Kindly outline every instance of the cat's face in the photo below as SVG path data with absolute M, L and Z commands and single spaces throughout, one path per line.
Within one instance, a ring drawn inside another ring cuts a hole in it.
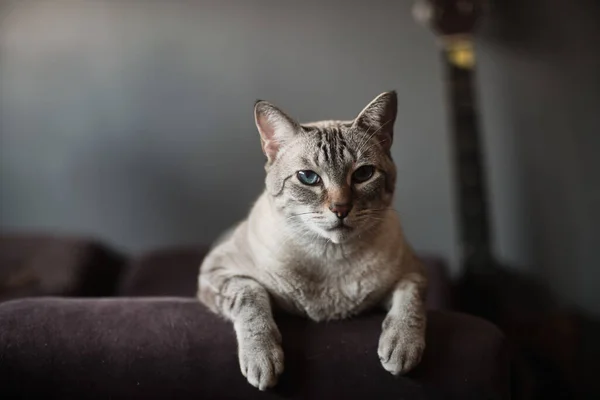
M 255 109 L 256 122 L 260 133 L 264 152 L 268 156 L 266 186 L 275 206 L 286 217 L 286 224 L 300 235 L 324 238 L 336 243 L 344 243 L 363 234 L 367 234 L 381 223 L 386 210 L 391 206 L 395 184 L 396 170 L 390 154 L 397 104 L 395 92 L 386 92 L 376 98 L 353 121 L 325 121 L 307 124 L 299 124 L 276 107 L 263 101 L 257 103 Z

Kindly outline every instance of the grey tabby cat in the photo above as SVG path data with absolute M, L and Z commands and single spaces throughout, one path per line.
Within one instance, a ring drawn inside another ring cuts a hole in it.
M 216 245 L 205 259 L 200 270 L 198 298 L 209 308 L 232 322 L 236 333 L 241 371 L 249 383 L 262 390 L 275 385 L 284 368 L 284 357 L 281 346 L 281 336 L 272 314 L 273 306 L 318 321 L 346 318 L 373 307 L 382 306 L 388 310 L 379 342 L 378 354 L 384 368 L 394 375 L 407 372 L 418 364 L 425 347 L 424 335 L 426 320 L 424 305 L 426 282 L 422 266 L 404 237 L 397 214 L 391 207 L 395 185 L 396 171 L 390 152 L 397 109 L 396 92 L 386 92 L 378 96 L 353 121 L 328 121 L 300 124 L 272 104 L 261 100 L 255 104 L 255 120 L 266 157 L 266 189 L 254 205 L 248 217 Z

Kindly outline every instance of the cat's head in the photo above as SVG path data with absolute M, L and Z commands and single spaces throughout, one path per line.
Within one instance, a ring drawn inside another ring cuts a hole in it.
M 394 91 L 380 94 L 363 109 L 353 121 L 324 121 L 301 124 L 275 106 L 265 101 L 258 101 L 255 106 L 255 121 L 260 134 L 263 150 L 268 160 L 266 166 L 266 188 L 277 210 L 285 216 L 287 225 L 297 231 L 299 235 L 321 237 L 336 243 L 343 243 L 375 229 L 382 221 L 392 202 L 396 176 L 396 169 L 390 153 L 397 110 L 397 97 Z

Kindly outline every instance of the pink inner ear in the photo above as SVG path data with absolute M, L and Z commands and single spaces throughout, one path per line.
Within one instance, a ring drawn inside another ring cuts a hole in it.
M 279 149 L 279 147 L 278 143 L 274 140 L 270 140 L 265 142 L 263 148 L 265 153 L 269 159 L 271 159 L 275 157 Z
M 274 158 L 277 153 L 279 146 L 275 139 L 275 132 L 274 128 L 266 116 L 260 114 L 257 118 L 257 123 L 262 140 L 263 144 L 263 150 L 266 155 L 270 159 Z
M 263 115 L 258 115 L 257 118 L 257 124 L 261 135 L 265 141 L 269 141 L 273 138 L 274 134 L 274 130 L 273 128 L 269 123 L 269 121 L 267 117 Z

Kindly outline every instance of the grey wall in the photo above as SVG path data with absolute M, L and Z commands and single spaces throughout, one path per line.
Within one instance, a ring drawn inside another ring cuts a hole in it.
M 576 304 L 600 316 L 600 24 L 600 2 L 592 0 L 505 0 L 496 2 L 493 17 L 484 28 L 478 46 L 481 61 L 479 78 L 486 142 L 498 255 L 509 264 L 535 274 L 549 284 L 567 303 Z
M 3 229 L 38 229 L 90 233 L 135 252 L 163 245 L 212 240 L 217 233 L 244 215 L 262 187 L 263 160 L 251 113 L 255 98 L 271 99 L 299 119 L 352 118 L 379 92 L 393 88 L 399 91 L 399 115 L 393 152 L 399 168 L 396 207 L 401 211 L 408 236 L 418 249 L 438 253 L 456 263 L 456 238 L 453 214 L 449 152 L 440 64 L 432 36 L 412 21 L 409 2 L 261 1 L 97 1 L 83 2 L 18 0 L 4 3 L 0 25 L 0 216 Z

